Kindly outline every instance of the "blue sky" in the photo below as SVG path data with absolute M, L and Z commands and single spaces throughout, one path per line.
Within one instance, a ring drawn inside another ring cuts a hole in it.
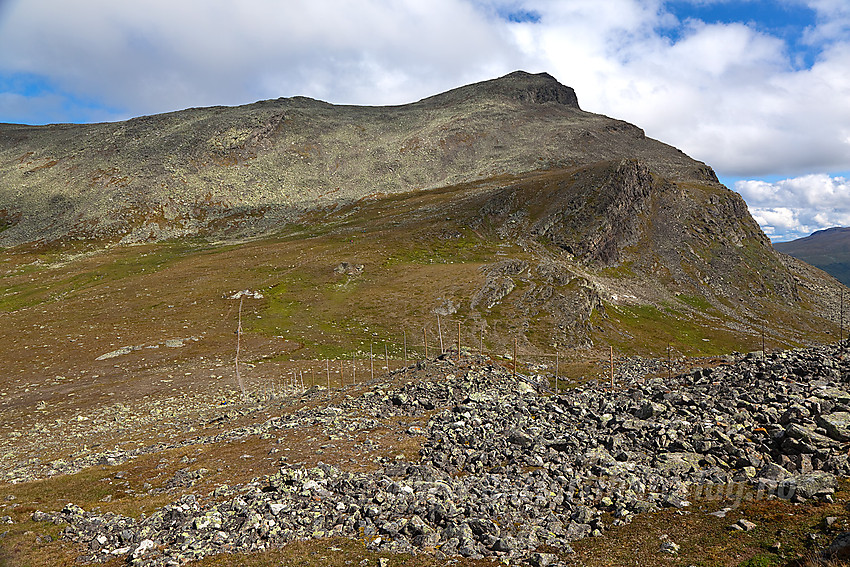
M 116 120 L 196 106 L 249 103 L 260 99 L 304 95 L 336 103 L 381 105 L 413 101 L 464 84 L 499 76 L 517 69 L 548 72 L 577 91 L 582 108 L 637 123 L 651 136 L 675 146 L 714 167 L 724 184 L 741 193 L 766 233 L 777 241 L 795 238 L 832 225 L 850 226 L 850 8 L 848 0 L 389 0 L 147 0 L 136 2 L 105 0 L 0 0 L 0 122 L 39 124 Z

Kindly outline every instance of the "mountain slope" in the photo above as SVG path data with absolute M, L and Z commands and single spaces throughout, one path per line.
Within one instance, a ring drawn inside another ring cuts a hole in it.
M 850 285 L 850 228 L 844 227 L 835 227 L 815 232 L 807 237 L 788 242 L 778 242 L 773 244 L 775 249 L 800 259 L 825 271 L 846 285 Z
M 760 332 L 783 344 L 805 344 L 835 330 L 840 289 L 821 273 L 776 252 L 749 213 L 741 197 L 718 183 L 710 167 L 646 136 L 634 125 L 581 111 L 574 92 L 549 76 L 519 72 L 397 107 L 342 107 L 303 98 L 283 99 L 235 108 L 196 109 L 113 124 L 1 127 L 0 176 L 6 223 L 0 241 L 8 245 L 31 242 L 35 248 L 10 248 L 9 262 L 22 252 L 66 250 L 77 238 L 93 245 L 155 241 L 176 237 L 252 238 L 269 270 L 249 278 L 250 264 L 235 272 L 219 266 L 207 284 L 212 297 L 234 291 L 220 286 L 262 288 L 269 298 L 254 331 L 266 337 L 286 337 L 301 348 L 331 342 L 337 352 L 349 352 L 359 328 L 388 330 L 428 324 L 436 312 L 452 316 L 496 346 L 517 340 L 532 352 L 554 345 L 585 346 L 605 342 L 633 352 L 672 342 L 688 353 L 715 352 L 755 345 Z M 41 260 L 8 271 L 3 298 L 8 310 L 74 296 L 74 285 L 38 286 L 29 274 Z M 167 285 L 185 296 L 200 280 L 179 275 Z M 207 318 L 194 311 L 185 324 Z M 340 283 L 337 265 L 348 279 Z
M 370 195 L 388 194 L 451 185 L 501 174 L 516 174 L 544 168 L 566 167 L 619 158 L 638 158 L 660 176 L 680 180 L 716 182 L 712 170 L 673 148 L 646 137 L 639 127 L 580 110 L 574 92 L 549 76 L 517 72 L 498 79 L 464 87 L 411 104 L 393 107 L 336 106 L 302 97 L 265 101 L 243 107 L 194 109 L 109 124 L 40 126 L 0 125 L 0 224 L 0 246 L 71 237 L 95 237 L 137 242 L 197 234 L 257 234 L 296 218 L 300 212 L 354 201 Z

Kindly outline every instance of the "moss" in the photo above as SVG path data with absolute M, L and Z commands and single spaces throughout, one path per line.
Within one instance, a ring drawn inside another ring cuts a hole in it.
M 693 295 L 680 294 L 676 296 L 678 301 L 705 312 L 713 310 L 713 306 L 709 303 L 707 299 L 701 296 Z
M 652 305 L 619 305 L 605 304 L 606 312 L 610 317 L 600 326 L 611 330 L 603 337 L 597 337 L 614 346 L 623 353 L 660 353 L 669 344 L 680 353 L 688 356 L 724 354 L 736 350 L 751 350 L 755 343 L 746 346 L 740 335 L 689 315 L 680 312 L 669 306 L 664 306 L 660 309 Z

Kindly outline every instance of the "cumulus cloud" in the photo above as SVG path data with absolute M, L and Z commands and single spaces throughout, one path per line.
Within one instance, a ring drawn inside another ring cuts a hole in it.
M 250 102 L 259 99 L 303 94 L 345 103 L 376 104 L 407 102 L 406 98 L 434 94 L 433 89 L 454 87 L 467 80 L 483 80 L 520 63 L 500 25 L 493 25 L 494 17 L 463 0 L 435 0 L 426 4 L 416 1 L 362 0 L 357 2 L 246 0 L 234 3 L 227 0 L 119 2 L 95 0 L 68 3 L 55 0 L 13 0 L 0 27 L 0 70 L 48 75 L 64 91 L 102 100 L 106 105 L 126 108 L 129 114 L 169 110 L 198 105 Z
M 746 200 L 755 219 L 773 240 L 787 240 L 807 236 L 816 230 L 836 226 L 850 226 L 850 180 L 844 177 L 834 177 L 824 174 L 814 174 L 772 182 L 756 180 L 743 180 L 735 183 L 735 188 Z
M 563 8 L 564 2 L 542 10 L 541 24 L 534 30 L 536 41 L 522 44 L 527 54 L 577 89 L 583 108 L 623 118 L 643 127 L 649 135 L 675 145 L 727 175 L 752 176 L 850 169 L 850 105 L 850 76 L 846 73 L 850 42 L 825 28 L 827 20 L 809 29 L 810 43 L 819 37 L 818 58 L 810 67 L 798 68 L 785 40 L 742 23 L 707 23 L 697 20 L 673 21 L 662 3 L 614 1 L 614 11 L 629 16 L 618 19 Z M 822 14 L 833 13 L 837 8 L 825 0 L 816 6 Z

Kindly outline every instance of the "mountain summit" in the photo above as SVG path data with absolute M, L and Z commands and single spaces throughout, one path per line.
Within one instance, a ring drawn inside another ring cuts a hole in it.
M 466 86 L 424 99 L 419 103 L 448 104 L 454 104 L 465 99 L 480 99 L 492 97 L 500 97 L 510 100 L 542 104 L 549 102 L 565 105 L 580 110 L 577 97 L 573 89 L 560 83 L 553 77 L 547 73 L 532 74 L 524 71 L 516 71 L 502 77 Z

